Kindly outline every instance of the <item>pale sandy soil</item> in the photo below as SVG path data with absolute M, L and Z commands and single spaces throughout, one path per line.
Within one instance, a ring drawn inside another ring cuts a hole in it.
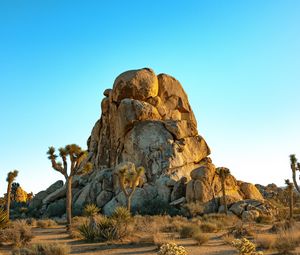
M 65 227 L 60 226 L 48 229 L 44 229 L 34 228 L 34 238 L 31 243 L 65 243 L 71 247 L 71 254 L 98 255 L 137 255 L 141 254 L 150 255 L 157 255 L 156 245 L 144 243 L 140 244 L 125 244 L 117 243 L 113 244 L 99 243 L 86 243 L 80 240 L 76 240 L 69 238 L 65 231 Z M 176 243 L 185 247 L 189 255 L 231 255 L 238 254 L 235 249 L 228 245 L 224 244 L 221 238 L 221 233 L 214 234 L 211 234 L 209 242 L 200 247 L 195 245 L 195 242 L 191 239 L 175 239 Z M 0 254 L 9 255 L 12 248 L 8 246 L 2 246 L 0 249 Z M 300 254 L 300 250 L 298 250 L 293 254 Z M 276 253 L 267 252 L 264 254 L 274 254 Z

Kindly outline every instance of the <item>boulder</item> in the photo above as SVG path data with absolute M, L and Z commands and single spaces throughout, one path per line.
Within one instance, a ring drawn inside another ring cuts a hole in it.
M 61 180 L 57 181 L 47 188 L 46 191 L 49 195 L 50 194 L 61 188 L 64 184 L 65 183 Z
M 158 81 L 157 77 L 153 71 L 148 68 L 143 68 L 145 69 L 127 71 L 119 75 L 114 82 L 112 94 L 113 101 L 118 102 L 125 98 L 130 98 L 139 100 L 144 101 L 149 98 L 157 96 L 158 90 Z
M 93 166 L 93 172 L 87 176 L 75 177 L 72 186 L 74 190 L 72 200 L 77 212 L 80 212 L 83 206 L 88 203 L 96 203 L 105 213 L 110 214 L 116 206 L 124 205 L 126 200 L 120 189 L 117 176 L 114 171 L 116 166 L 124 162 L 132 162 L 136 167 L 143 166 L 145 171 L 132 198 L 132 207 L 138 209 L 147 201 L 157 199 L 166 204 L 173 202 L 177 204 L 184 196 L 187 203 L 194 202 L 203 203 L 207 212 L 215 212 L 219 209 L 222 193 L 221 180 L 210 158 L 210 149 L 205 140 L 197 131 L 197 122 L 189 102 L 188 97 L 179 81 L 167 74 L 156 75 L 153 70 L 146 68 L 121 73 L 115 80 L 112 89 L 107 88 L 101 101 L 101 116 L 96 122 L 87 141 L 88 150 L 92 155 L 90 162 Z M 252 199 L 261 200 L 260 192 L 252 185 L 239 182 L 230 174 L 225 180 L 226 198 L 228 203 L 234 203 L 239 200 L 246 199 Z M 50 205 L 65 198 L 66 189 L 61 182 L 57 182 L 44 193 L 40 194 L 33 204 L 37 205 L 41 214 L 47 211 Z
M 240 188 L 244 196 L 244 199 L 250 199 L 261 200 L 263 201 L 264 199 L 260 192 L 259 191 L 254 185 L 250 183 L 243 182 L 240 184 Z
M 96 201 L 96 205 L 100 208 L 101 208 L 111 200 L 113 196 L 113 193 L 105 190 L 103 190 L 97 197 Z

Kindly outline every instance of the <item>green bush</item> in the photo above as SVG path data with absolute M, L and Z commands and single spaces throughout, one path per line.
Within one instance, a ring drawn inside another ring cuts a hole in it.
M 197 234 L 201 232 L 199 226 L 195 225 L 187 224 L 189 225 L 184 225 L 180 230 L 179 232 L 180 238 L 190 238 Z
M 68 255 L 70 251 L 70 249 L 67 245 L 63 244 L 59 244 L 53 243 L 55 244 L 37 244 L 30 247 L 26 248 L 19 249 L 12 251 L 12 255 Z

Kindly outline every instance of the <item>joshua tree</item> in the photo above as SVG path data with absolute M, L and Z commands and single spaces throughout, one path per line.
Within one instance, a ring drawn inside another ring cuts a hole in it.
M 7 193 L 6 210 L 7 218 L 9 221 L 10 214 L 10 210 L 11 196 L 12 184 L 17 176 L 18 175 L 18 171 L 17 170 L 13 170 L 15 171 L 12 171 L 8 173 L 6 181 L 8 182 L 7 189 Z
M 291 181 L 287 179 L 285 181 L 286 186 L 287 184 L 287 189 L 289 196 L 289 207 L 290 213 L 289 217 L 291 221 L 293 218 L 293 203 L 294 205 L 293 197 L 293 193 L 294 187 L 293 183 L 289 182 Z
M 292 172 L 292 176 L 294 185 L 297 191 L 300 193 L 300 188 L 298 184 L 297 183 L 296 176 L 296 172 L 299 171 L 300 171 L 300 163 L 297 162 L 297 158 L 296 158 L 295 154 L 291 154 L 290 157 L 290 164 Z
M 224 209 L 225 214 L 228 215 L 228 211 L 227 206 L 226 196 L 225 181 L 229 174 L 230 174 L 230 170 L 228 168 L 222 167 L 220 167 L 216 169 L 217 174 L 219 175 L 221 179 L 222 193 L 222 197 L 223 201 Z
M 117 166 L 116 170 L 118 177 L 120 186 L 126 198 L 127 208 L 130 213 L 131 209 L 131 200 L 132 196 L 134 193 L 141 180 L 141 177 L 144 172 L 145 171 L 143 167 L 139 167 L 136 169 L 134 164 L 130 162 L 126 162 L 121 164 Z
M 82 175 L 86 174 L 90 172 L 92 168 L 92 164 L 88 162 L 89 159 L 87 151 L 83 151 L 79 146 L 75 144 L 65 146 L 64 148 L 59 148 L 59 155 L 62 159 L 62 163 L 56 160 L 58 156 L 55 153 L 55 148 L 50 146 L 47 153 L 52 164 L 53 169 L 61 173 L 65 177 L 66 181 L 67 190 L 66 191 L 66 211 L 68 228 L 69 230 L 72 222 L 72 184 L 73 176 L 78 175 Z M 70 166 L 69 172 L 68 169 L 68 163 L 67 159 L 69 156 Z

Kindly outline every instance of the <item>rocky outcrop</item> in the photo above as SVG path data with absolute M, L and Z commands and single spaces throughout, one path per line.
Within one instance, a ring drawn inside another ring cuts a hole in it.
M 101 117 L 96 122 L 87 143 L 89 151 L 92 155 L 93 172 L 88 176 L 77 178 L 73 184 L 73 206 L 80 209 L 87 203 L 94 203 L 101 207 L 104 213 L 110 214 L 116 206 L 125 205 L 125 197 L 120 191 L 117 179 L 114 173 L 114 168 L 122 162 L 129 161 L 138 166 L 143 166 L 145 170 L 143 181 L 137 189 L 132 198 L 132 208 L 140 208 L 145 201 L 158 198 L 163 201 L 175 205 L 185 202 L 213 203 L 216 211 L 220 205 L 221 187 L 220 177 L 216 174 L 216 170 L 209 156 L 210 150 L 204 138 L 198 133 L 196 120 L 187 96 L 180 83 L 174 78 L 166 74 L 156 75 L 153 70 L 144 67 L 144 69 L 128 71 L 118 76 L 113 85 L 112 89 L 106 89 L 101 104 Z M 231 174 L 226 179 L 226 187 L 227 199 L 230 203 L 245 199 L 253 199 L 262 200 L 260 193 L 253 185 L 237 181 Z M 61 185 L 50 194 L 45 194 L 39 199 L 43 212 L 52 211 L 47 209 L 55 202 L 64 200 L 65 187 Z

